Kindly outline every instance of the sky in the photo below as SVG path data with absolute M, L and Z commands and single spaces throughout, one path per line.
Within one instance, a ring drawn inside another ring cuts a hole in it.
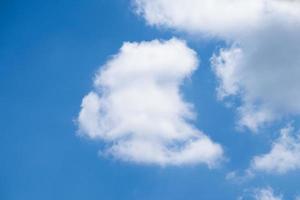
M 300 56 L 300 5 L 299 1 L 269 0 L 236 1 L 230 0 L 110 0 L 84 0 L 38 1 L 2 0 L 0 4 L 0 200 L 40 199 L 75 200 L 157 200 L 296 200 L 300 199 Z

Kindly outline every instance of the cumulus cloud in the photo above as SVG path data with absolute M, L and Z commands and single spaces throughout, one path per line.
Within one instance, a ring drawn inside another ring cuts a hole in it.
M 198 65 L 197 54 L 182 41 L 175 38 L 167 41 L 155 41 L 136 43 L 124 43 L 118 54 L 114 55 L 100 70 L 96 75 L 94 82 L 94 90 L 84 97 L 78 120 L 81 133 L 93 139 L 101 139 L 108 145 L 102 152 L 122 160 L 146 164 L 171 165 L 194 164 L 202 163 L 213 166 L 219 162 L 223 155 L 222 147 L 218 144 L 213 142 L 209 137 L 192 125 L 191 121 L 195 119 L 192 105 L 184 101 L 179 87 L 196 69 Z
M 289 171 L 300 169 L 300 134 L 295 134 L 294 128 L 291 126 L 282 129 L 280 136 L 274 143 L 273 141 L 272 147 L 269 153 L 261 155 L 254 157 L 252 163 L 251 168 L 256 171 L 261 171 L 271 173 L 277 173 L 281 174 L 285 173 Z
M 166 27 L 194 34 L 220 37 L 230 45 L 212 57 L 212 68 L 219 81 L 219 85 L 217 91 L 219 100 L 223 100 L 227 97 L 238 97 L 242 103 L 237 109 L 239 117 L 238 123 L 239 127 L 246 127 L 255 132 L 261 127 L 285 115 L 300 115 L 300 78 L 300 38 L 300 1 L 294 0 L 246 0 L 242 1 L 234 0 L 180 0 L 176 1 L 168 0 L 134 0 L 138 13 L 145 18 L 148 24 L 161 27 Z
M 267 122 L 271 122 L 281 117 L 281 115 L 296 115 L 300 114 L 300 55 L 300 41 L 299 37 L 300 33 L 300 26 L 287 24 L 280 24 L 277 22 L 270 22 L 265 28 L 247 35 L 247 37 L 241 37 L 239 45 L 229 48 L 220 50 L 220 53 L 212 57 L 212 67 L 219 81 L 219 85 L 217 90 L 219 99 L 224 99 L 227 97 L 237 97 L 242 98 L 242 104 L 238 111 L 240 115 L 240 125 L 245 126 L 255 131 Z
M 238 34 L 254 29 L 261 25 L 265 18 L 274 14 L 284 16 L 287 18 L 297 18 L 300 16 L 299 5 L 299 1 L 289 0 L 245 0 L 241 1 L 235 0 L 166 0 L 132 0 L 135 4 L 137 13 L 144 17 L 148 24 L 158 26 L 173 28 L 182 31 L 207 34 L 210 35 L 224 37 L 234 37 Z

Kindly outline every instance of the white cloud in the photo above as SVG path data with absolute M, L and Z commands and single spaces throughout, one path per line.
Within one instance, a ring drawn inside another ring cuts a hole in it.
M 281 200 L 283 199 L 282 195 L 278 195 L 274 194 L 274 192 L 272 188 L 268 187 L 265 188 L 257 189 L 254 194 L 254 199 L 257 200 Z
M 225 99 L 230 96 L 241 98 L 242 103 L 238 110 L 240 117 L 239 125 L 247 127 L 254 131 L 266 123 L 271 122 L 285 115 L 296 115 L 300 114 L 300 54 L 300 41 L 299 37 L 300 33 L 300 25 L 283 24 L 276 22 L 268 22 L 264 28 L 239 39 L 239 44 L 227 49 L 222 49 L 219 54 L 212 57 L 212 67 L 219 81 L 219 86 L 217 90 L 219 99 Z
M 218 55 L 214 55 L 212 59 L 212 63 L 215 74 L 219 80 L 218 94 L 219 100 L 229 96 L 241 98 L 242 105 L 237 109 L 239 116 L 239 120 L 238 125 L 256 131 L 262 126 L 286 115 L 296 115 L 300 114 L 300 69 L 300 41 L 299 37 L 300 33 L 300 1 L 294 0 L 181 0 L 174 1 L 169 0 L 134 0 L 138 13 L 151 25 L 166 27 L 199 35 L 217 36 L 227 42 L 231 47 L 222 49 Z
M 133 0 L 136 6 L 137 13 L 144 17 L 148 24 L 158 26 L 173 28 L 182 31 L 197 33 L 201 33 L 211 35 L 225 37 L 234 37 L 242 32 L 248 31 L 252 29 L 255 29 L 260 26 L 265 18 L 274 14 L 283 16 L 286 18 L 299 18 L 300 14 L 298 1 L 288 0 L 245 0 L 241 1 L 237 0 L 168 0 Z
M 198 65 L 197 54 L 182 41 L 175 38 L 167 41 L 155 41 L 136 43 L 124 43 L 119 53 L 113 56 L 98 72 L 94 81 L 95 89 L 83 98 L 81 111 L 78 118 L 81 133 L 93 139 L 101 139 L 109 146 L 103 152 L 122 160 L 146 164 L 170 165 L 193 164 L 202 163 L 213 166 L 219 162 L 223 155 L 222 147 L 214 142 L 207 136 L 190 123 L 195 117 L 192 105 L 184 101 L 179 89 L 180 85 L 195 71 Z
M 281 130 L 281 135 L 272 145 L 270 152 L 266 154 L 257 156 L 253 159 L 251 167 L 253 170 L 266 172 L 271 173 L 277 173 L 281 174 L 285 173 L 289 171 L 300 169 L 300 135 L 293 132 L 295 132 L 292 126 L 289 126 Z

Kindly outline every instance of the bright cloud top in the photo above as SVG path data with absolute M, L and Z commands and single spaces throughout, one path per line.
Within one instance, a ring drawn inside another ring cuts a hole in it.
M 221 146 L 213 142 L 204 134 L 189 122 L 196 117 L 192 111 L 192 105 L 184 101 L 179 90 L 183 80 L 191 75 L 198 65 L 197 54 L 182 41 L 175 38 L 168 41 L 155 41 L 136 43 L 124 43 L 119 53 L 115 55 L 101 68 L 94 81 L 95 89 L 84 97 L 81 111 L 78 118 L 81 132 L 88 137 L 105 141 L 108 146 L 104 153 L 123 160 L 146 164 L 175 165 L 204 163 L 210 166 L 215 165 L 222 157 L 223 151 Z
M 258 171 L 262 171 L 270 173 L 278 173 L 282 174 L 290 171 L 300 169 L 300 135 L 294 133 L 293 127 L 289 126 L 281 130 L 281 136 L 273 143 L 271 151 L 269 153 L 255 157 L 252 162 L 252 169 Z
M 245 0 L 241 1 L 237 0 L 168 0 L 134 0 L 137 9 L 137 13 L 144 17 L 150 25 L 162 26 L 188 32 L 202 33 L 217 36 L 226 37 L 237 33 L 256 28 L 262 24 L 261 22 L 267 17 L 274 15 L 279 15 L 288 18 L 300 18 L 299 3 L 300 2 L 291 0 Z

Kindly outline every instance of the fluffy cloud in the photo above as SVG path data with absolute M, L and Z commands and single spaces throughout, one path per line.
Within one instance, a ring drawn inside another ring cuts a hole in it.
M 230 96 L 242 98 L 242 106 L 238 109 L 240 116 L 240 125 L 245 126 L 255 131 L 261 126 L 278 118 L 282 115 L 295 115 L 300 114 L 300 55 L 300 41 L 299 37 L 300 33 L 300 26 L 287 24 L 280 24 L 277 22 L 270 22 L 264 29 L 247 35 L 247 37 L 241 37 L 239 45 L 226 49 L 222 49 L 218 55 L 213 55 L 212 62 L 213 69 L 219 81 L 218 94 L 219 99 L 223 99 Z
M 282 174 L 293 170 L 300 169 L 300 135 L 294 134 L 293 126 L 289 126 L 281 130 L 281 136 L 273 143 L 271 151 L 268 153 L 263 155 L 257 156 L 253 159 L 251 169 L 258 171 L 262 171 L 270 173 L 278 173 Z
M 283 200 L 282 195 L 275 195 L 273 189 L 269 187 L 265 188 L 257 189 L 254 193 L 254 199 L 257 200 Z
M 168 0 L 133 0 L 136 6 L 137 13 L 144 17 L 148 24 L 158 26 L 162 26 L 176 29 L 181 31 L 201 33 L 211 35 L 225 37 L 234 37 L 238 34 L 254 29 L 261 25 L 265 18 L 274 14 L 283 16 L 287 18 L 298 18 L 300 15 L 299 6 L 299 2 L 294 0 L 245 0 L 241 1 L 237 0 Z
M 136 43 L 124 43 L 118 54 L 114 55 L 100 70 L 96 75 L 94 82 L 95 89 L 83 98 L 81 111 L 78 118 L 81 133 L 93 139 L 104 140 L 108 147 L 103 152 L 122 160 L 148 164 L 171 165 L 192 164 L 203 163 L 213 167 L 222 157 L 223 153 L 222 147 L 214 142 L 207 136 L 190 123 L 195 117 L 192 105 L 184 101 L 179 89 L 185 78 L 189 77 L 198 66 L 197 54 L 182 41 L 174 38 L 168 41 L 155 41 Z
M 300 41 L 299 37 L 300 33 L 300 2 L 296 0 L 246 0 L 242 1 L 234 0 L 180 0 L 176 1 L 166 0 L 134 0 L 138 12 L 151 25 L 167 27 L 194 34 L 198 34 L 212 36 L 216 36 L 226 41 L 229 46 L 212 57 L 212 67 L 219 81 L 219 85 L 217 90 L 219 99 L 223 99 L 227 97 L 236 97 L 240 98 L 242 103 L 237 110 L 239 117 L 239 126 L 248 128 L 253 131 L 257 131 L 260 127 L 277 119 L 285 115 L 296 115 L 300 114 L 300 69 Z

